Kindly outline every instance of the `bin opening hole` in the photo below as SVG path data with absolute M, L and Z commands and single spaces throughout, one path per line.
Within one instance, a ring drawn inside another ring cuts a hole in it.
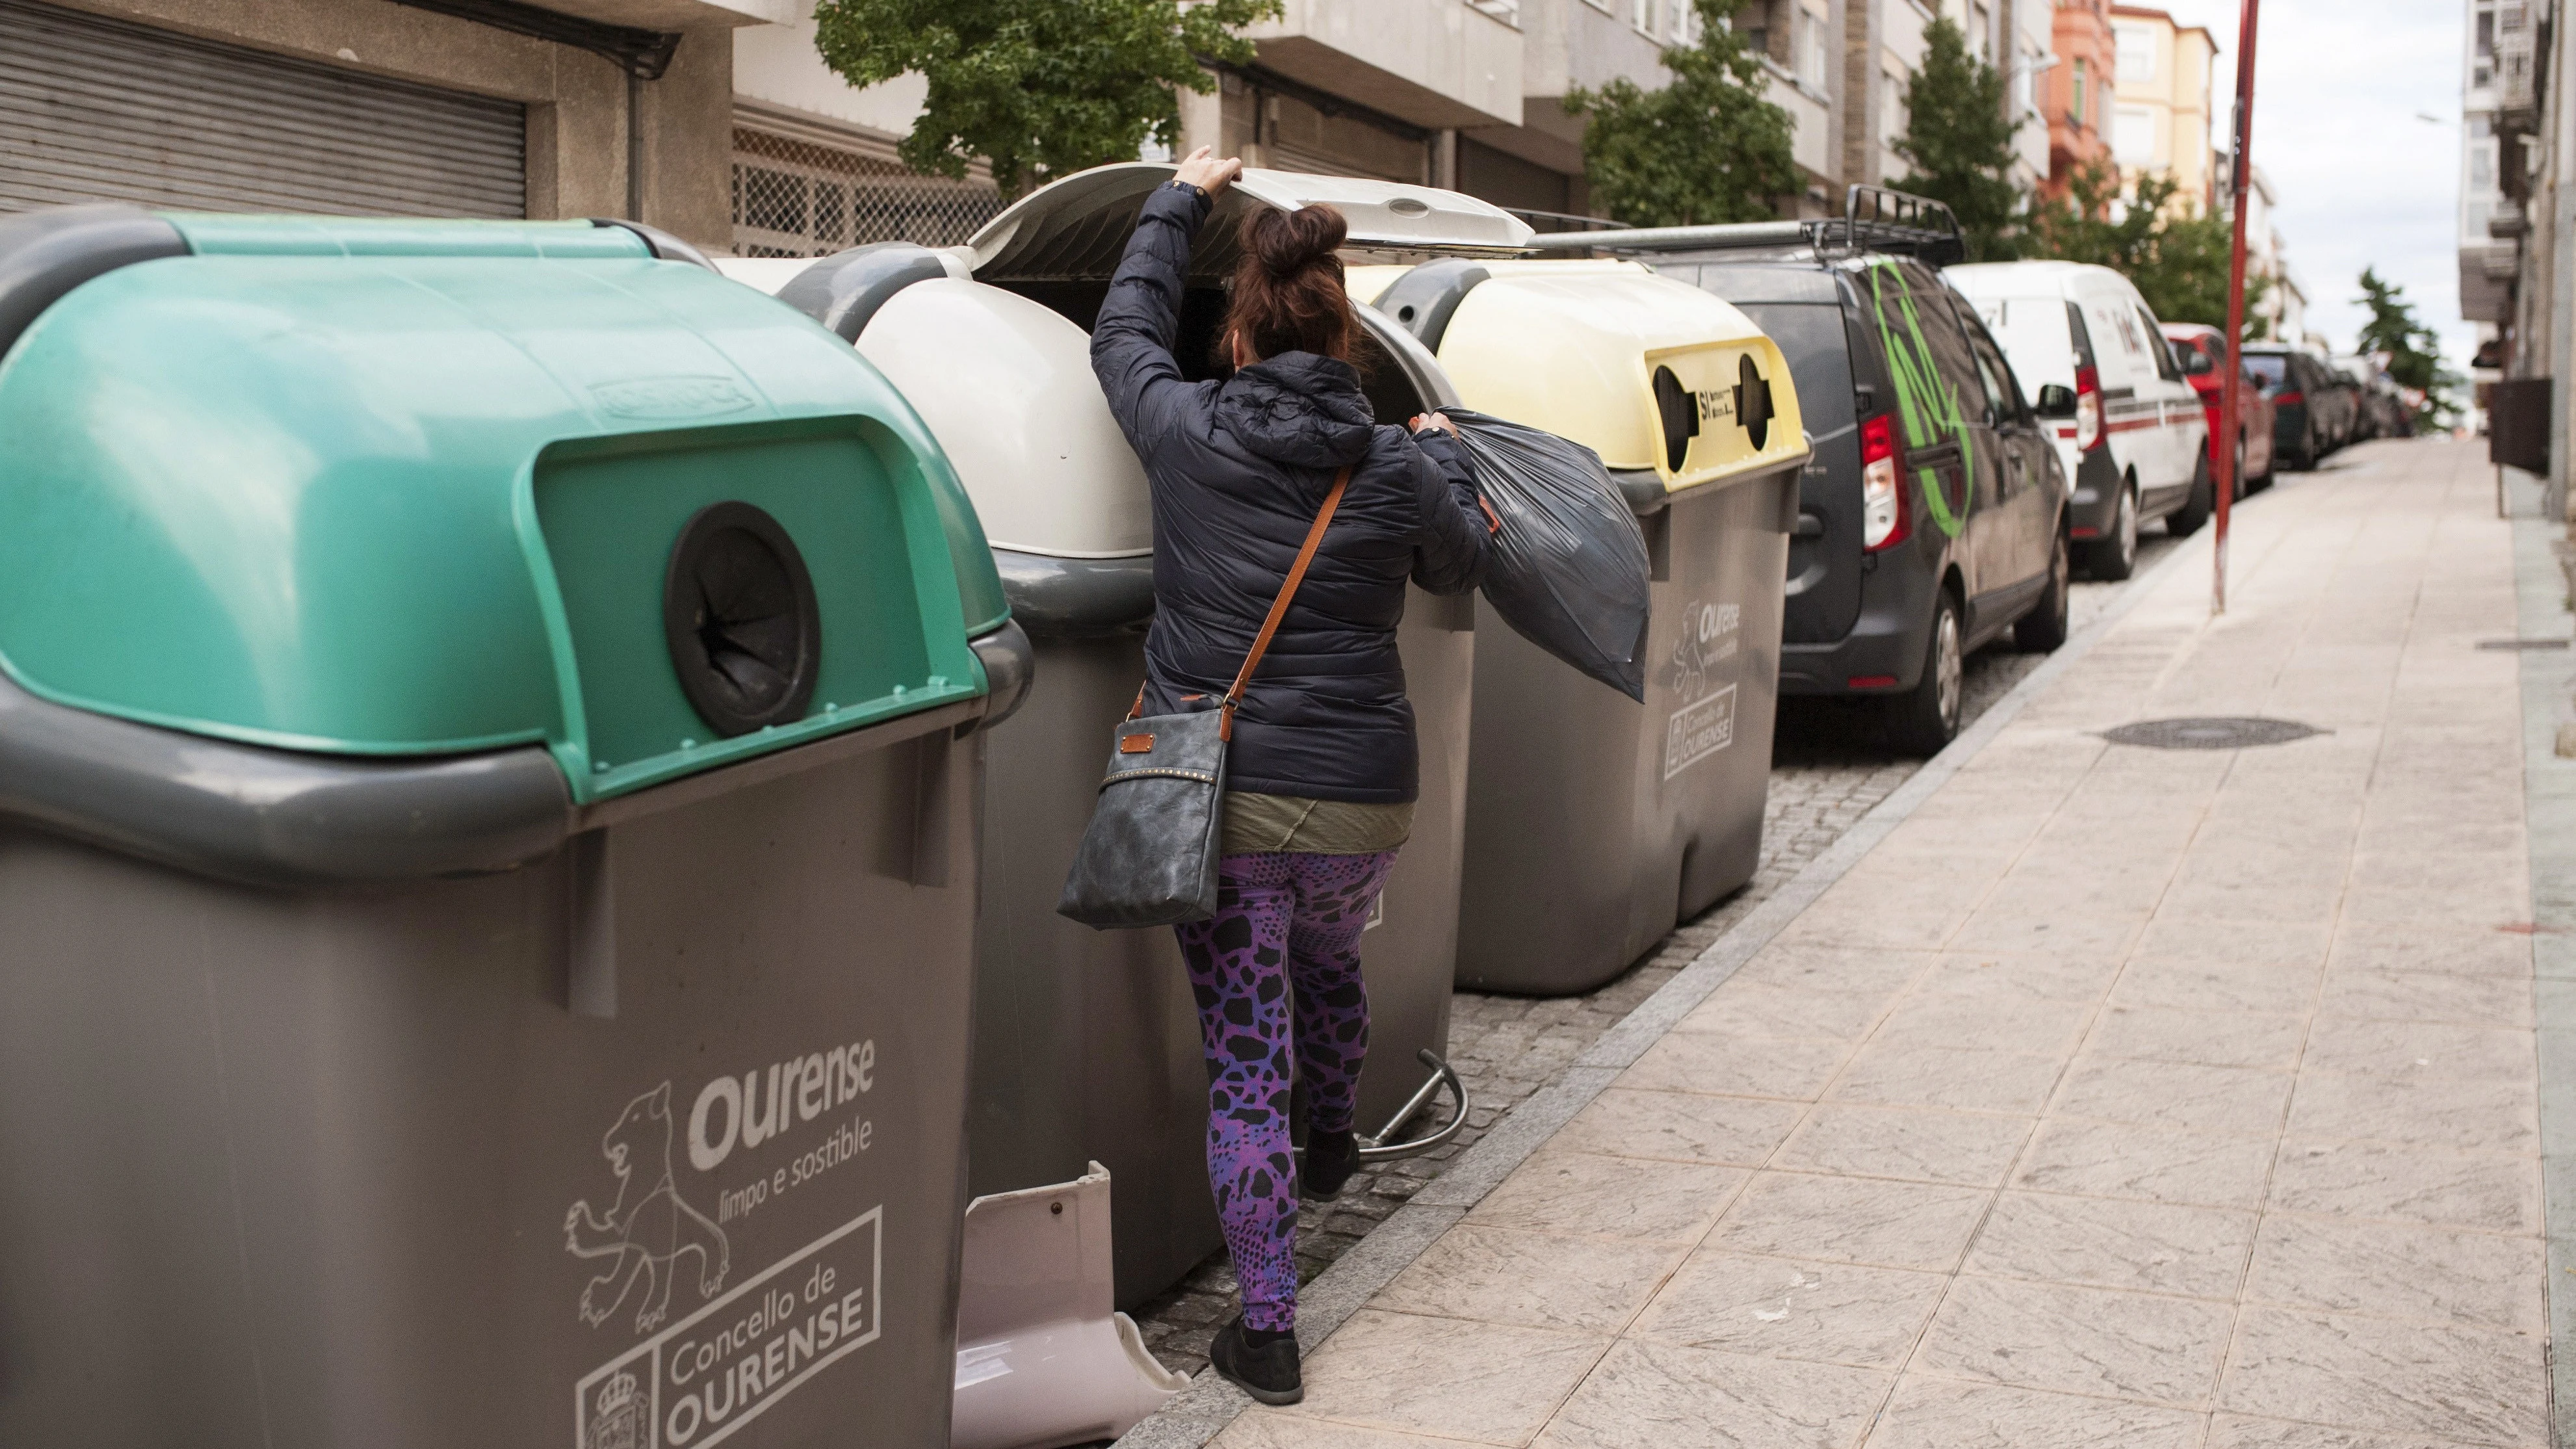
M 1739 379 L 1734 391 L 1734 406 L 1737 419 L 1746 430 L 1752 446 L 1758 451 L 1766 448 L 1769 423 L 1776 413 L 1773 395 L 1768 381 L 1764 378 L 1750 355 L 1739 358 Z
M 819 670 L 820 617 L 810 575 L 793 541 L 770 514 L 750 504 L 734 501 L 709 505 L 688 520 L 672 550 L 666 576 L 664 607 L 667 646 L 682 689 L 695 711 L 721 736 L 734 737 L 801 718 L 810 703 Z
M 1691 440 L 1700 433 L 1698 400 L 1669 367 L 1658 367 L 1653 377 L 1653 388 L 1662 426 L 1668 471 L 1679 472 L 1685 465 Z

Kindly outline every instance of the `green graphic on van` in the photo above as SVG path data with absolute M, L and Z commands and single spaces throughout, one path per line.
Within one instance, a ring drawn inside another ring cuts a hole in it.
M 1974 478 L 1973 442 L 1955 388 L 1942 378 L 1920 323 L 1910 285 L 1892 263 L 1881 261 L 1869 266 L 1875 319 L 1894 382 L 1907 441 L 1914 446 L 1937 445 L 1936 439 L 1954 440 L 1960 449 L 1963 477 Z M 1955 514 L 1940 484 L 1937 469 L 1920 469 L 1921 491 L 1930 519 L 1946 538 L 1958 536 L 1973 493 L 1964 488 Z M 1892 277 L 1896 284 L 1895 300 L 1905 324 L 1901 333 L 1890 325 L 1885 282 Z

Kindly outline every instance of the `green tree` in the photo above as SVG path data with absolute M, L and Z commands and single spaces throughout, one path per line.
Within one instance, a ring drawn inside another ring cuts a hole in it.
M 1730 22 L 1749 0 L 1694 0 L 1702 34 L 1696 45 L 1666 47 L 1659 58 L 1674 79 L 1664 88 L 1648 92 L 1624 77 L 1597 89 L 1573 88 L 1563 102 L 1568 113 L 1590 117 L 1584 136 L 1586 169 L 1594 202 L 1624 223 L 1640 226 L 1694 225 L 1766 219 L 1775 215 L 1773 199 L 1795 193 L 1804 183 L 1792 155 L 1790 119 L 1766 98 L 1767 73 Z
M 2459 410 L 2452 392 L 2466 380 L 2448 368 L 2441 357 L 2439 334 L 2416 316 L 2414 305 L 2405 299 L 2403 288 L 2378 277 L 2373 266 L 2360 275 L 2361 301 L 2371 311 L 2371 320 L 2361 329 L 2358 351 L 2389 354 L 2386 370 L 2390 378 L 2403 387 L 2419 390 L 2425 397 L 2414 413 L 2419 429 L 2448 428 Z
M 1243 64 L 1252 59 L 1252 45 L 1238 33 L 1244 25 L 1282 13 L 1276 0 L 1012 0 L 820 0 L 815 9 L 819 49 L 827 65 L 854 85 L 867 86 L 919 71 L 929 82 L 924 109 L 898 153 L 917 172 L 964 178 L 970 159 L 985 159 L 1006 198 L 1046 178 L 1136 156 L 1148 135 L 1170 148 L 1179 140 L 1178 89 L 1208 92 L 1215 86 L 1198 57 Z
M 2159 320 L 2226 327 L 2232 231 L 2226 218 L 2197 208 L 2172 205 L 2179 186 L 2169 175 L 2140 175 L 2133 192 L 2123 200 L 2116 171 L 2098 160 L 2071 178 L 2068 197 L 2036 207 L 2031 216 L 2029 255 L 2109 266 L 2127 276 Z M 2269 289 L 2268 279 L 2248 276 L 2248 315 Z
M 1946 203 L 1959 219 L 1971 261 L 2012 260 L 2020 254 L 2018 235 L 2027 198 L 2011 178 L 2017 158 L 2012 144 L 2019 124 L 2008 117 L 2004 77 L 1993 67 L 1970 53 L 1963 30 L 1945 15 L 1927 27 L 1924 63 L 1906 90 L 1907 133 L 1891 148 L 1912 166 L 1908 175 L 1893 183 L 1901 189 Z

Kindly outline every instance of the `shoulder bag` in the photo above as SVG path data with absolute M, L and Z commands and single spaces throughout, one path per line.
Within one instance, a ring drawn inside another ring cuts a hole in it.
M 1338 474 L 1236 678 L 1216 709 L 1142 718 L 1143 692 L 1130 716 L 1116 727 L 1104 780 L 1057 907 L 1059 914 L 1099 929 L 1171 925 L 1209 919 L 1216 909 L 1227 751 L 1239 702 L 1301 583 L 1350 480 L 1349 467 Z

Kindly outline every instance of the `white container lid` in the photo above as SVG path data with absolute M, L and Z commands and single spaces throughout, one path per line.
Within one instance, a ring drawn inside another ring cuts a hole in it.
M 994 287 L 946 278 L 906 286 L 880 307 L 861 335 L 856 349 L 904 395 L 940 444 L 964 486 L 993 547 L 1054 557 L 1098 560 L 1150 555 L 1153 541 L 1149 483 L 1139 461 L 1112 415 L 1091 367 L 1088 336 L 1078 325 L 1038 303 Z
M 1193 275 L 1222 276 L 1234 266 L 1233 231 L 1251 211 L 1265 207 L 1291 211 L 1315 204 L 1331 204 L 1347 218 L 1350 249 L 1415 254 L 1518 255 L 1534 233 L 1528 224 L 1489 203 L 1453 191 L 1389 181 L 1248 169 L 1222 196 L 1193 253 Z M 970 243 L 976 276 L 986 281 L 1043 278 L 1108 278 L 1119 261 L 1144 199 L 1174 175 L 1171 165 L 1125 162 L 1078 173 L 1032 193 L 989 222 Z

